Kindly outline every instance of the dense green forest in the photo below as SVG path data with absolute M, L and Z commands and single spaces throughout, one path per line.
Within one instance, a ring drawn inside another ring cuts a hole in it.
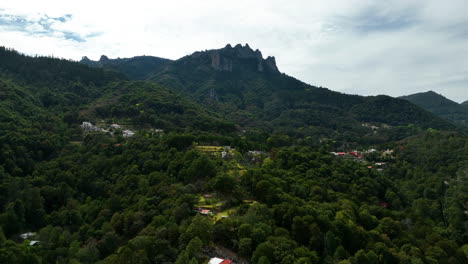
M 468 127 L 468 107 L 463 103 L 459 104 L 444 97 L 443 96 L 432 91 L 429 91 L 424 93 L 420 93 L 399 97 L 409 101 L 429 111 L 454 122 L 462 126 Z
M 233 72 L 216 71 L 187 57 L 160 65 L 152 80 L 135 80 L 126 73 L 104 67 L 94 68 L 74 62 L 51 58 L 25 56 L 15 51 L 2 48 L 0 54 L 0 263 L 207 263 L 211 256 L 230 259 L 237 263 L 327 264 L 396 263 L 414 264 L 465 263 L 468 257 L 468 137 L 465 131 L 406 101 L 383 96 L 371 97 L 350 96 L 306 85 L 273 69 L 271 57 L 260 64 L 251 58 L 239 69 L 234 59 Z M 236 83 L 242 90 L 235 96 L 228 83 Z M 204 97 L 214 87 L 216 95 Z M 204 52 L 195 57 L 204 60 Z

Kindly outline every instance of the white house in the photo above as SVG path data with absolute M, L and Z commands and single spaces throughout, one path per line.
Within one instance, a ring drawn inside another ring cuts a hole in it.
M 92 131 L 97 130 L 97 127 L 93 125 L 91 124 L 93 123 L 87 122 L 82 122 L 81 128 L 85 130 L 86 131 Z
M 123 136 L 126 137 L 130 137 L 134 136 L 135 133 L 132 131 L 128 130 L 124 130 L 123 132 Z
M 34 240 L 30 241 L 29 244 L 30 246 L 39 245 L 40 243 L 40 241 Z
M 24 239 L 27 239 L 31 237 L 36 235 L 36 233 L 32 232 L 28 232 L 26 233 L 22 234 L 21 233 L 20 238 Z

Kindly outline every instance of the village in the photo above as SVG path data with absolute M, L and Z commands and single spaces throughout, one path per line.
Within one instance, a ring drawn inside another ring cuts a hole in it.
M 366 150 L 360 151 L 356 150 L 345 152 L 330 152 L 330 154 L 346 159 L 355 161 L 364 165 L 369 169 L 374 169 L 378 171 L 378 172 L 382 172 L 387 165 L 388 162 L 394 160 L 394 150 L 390 149 L 383 150 L 379 150 L 372 148 Z
M 109 135 L 113 136 L 117 134 L 120 134 L 125 138 L 133 137 L 135 134 L 134 130 L 131 130 L 126 126 L 114 123 L 112 124 L 105 124 L 103 120 L 100 125 L 94 125 L 90 122 L 84 121 L 80 126 L 82 129 L 84 133 L 93 133 L 93 132 L 109 134 Z M 155 128 L 157 129 L 151 129 L 148 131 L 152 134 L 151 135 L 164 133 L 164 129 L 159 129 Z

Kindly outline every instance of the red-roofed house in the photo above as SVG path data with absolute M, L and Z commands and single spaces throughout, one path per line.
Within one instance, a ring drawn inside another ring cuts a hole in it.
M 217 257 L 213 258 L 212 257 L 208 263 L 209 264 L 231 264 L 232 262 L 233 261 L 226 259 L 215 258 Z

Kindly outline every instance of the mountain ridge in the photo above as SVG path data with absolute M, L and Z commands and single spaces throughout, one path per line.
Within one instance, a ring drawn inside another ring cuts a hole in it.
M 459 125 L 463 126 L 468 127 L 468 109 L 463 103 L 459 104 L 433 91 L 428 91 L 400 97 L 399 98 L 409 101 L 429 111 L 444 118 L 452 121 Z
M 375 138 L 374 132 L 362 126 L 362 123 L 372 123 L 389 127 L 405 127 L 413 124 L 423 129 L 431 128 L 444 129 L 454 128 L 451 124 L 428 113 L 416 106 L 404 100 L 383 96 L 368 97 L 344 94 L 308 84 L 280 72 L 273 57 L 264 58 L 260 50 L 254 50 L 247 44 L 228 45 L 222 48 L 196 52 L 152 69 L 144 69 L 145 75 L 142 80 L 151 81 L 170 88 L 191 98 L 209 109 L 242 126 L 253 129 L 261 128 L 269 132 L 304 136 L 316 134 L 326 137 L 338 134 L 352 134 L 352 140 L 359 140 L 364 133 Z M 382 130 L 380 133 L 388 134 L 383 138 L 392 138 L 392 132 Z M 103 56 L 103 62 L 108 60 Z

